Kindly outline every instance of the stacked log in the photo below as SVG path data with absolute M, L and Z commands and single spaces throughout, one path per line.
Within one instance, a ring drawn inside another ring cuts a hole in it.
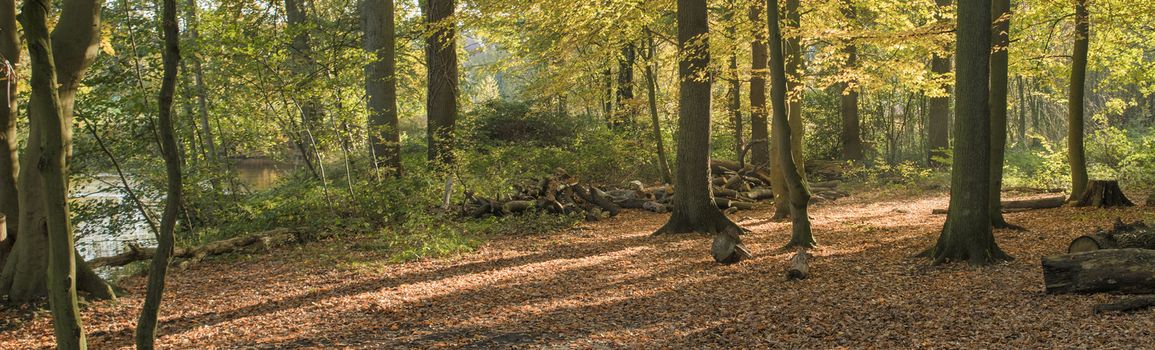
M 1118 219 L 1111 230 L 1099 230 L 1091 234 L 1078 237 L 1071 242 L 1068 248 L 1068 253 L 1076 253 L 1107 249 L 1135 248 L 1150 249 L 1155 249 L 1155 230 L 1140 221 L 1128 224 Z

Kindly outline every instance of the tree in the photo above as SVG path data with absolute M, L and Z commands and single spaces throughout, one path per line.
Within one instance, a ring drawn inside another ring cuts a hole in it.
M 958 5 L 957 31 L 957 73 L 955 77 L 956 98 L 954 131 L 956 136 L 956 145 L 953 149 L 953 159 L 950 204 L 946 222 L 936 245 L 922 254 L 933 259 L 936 264 L 948 261 L 968 261 L 973 265 L 984 265 L 1011 259 L 996 245 L 991 225 L 990 186 L 991 148 L 990 89 L 990 59 L 992 32 L 992 7 L 990 1 L 960 1 Z
M 645 36 L 646 40 L 645 49 L 642 53 L 642 58 L 646 61 L 644 72 L 647 85 L 647 97 L 650 116 L 651 120 L 652 136 L 655 140 L 659 174 L 663 183 L 670 184 L 672 180 L 666 154 L 663 135 L 657 105 L 657 78 L 655 73 L 657 64 L 656 57 L 656 45 L 651 31 L 645 30 Z
M 196 54 L 190 56 L 192 62 L 194 75 L 195 85 L 196 101 L 198 112 L 199 131 L 207 152 L 208 160 L 212 162 L 218 161 L 222 155 L 217 151 L 217 142 L 211 125 L 209 121 L 207 96 L 208 92 L 204 80 L 202 61 Z M 187 7 L 185 20 L 187 24 L 189 45 L 196 50 L 199 50 L 198 44 L 200 35 L 196 26 L 197 18 L 197 5 L 196 0 L 188 0 L 186 6 Z
M 453 133 L 457 117 L 458 71 L 455 21 L 453 17 L 455 8 L 455 0 L 424 0 L 423 10 L 428 28 L 425 50 L 428 76 L 427 87 L 427 126 L 428 160 L 450 165 L 453 160 Z
M 17 31 L 15 0 L 0 0 L 0 212 L 6 216 L 7 235 L 0 235 L 0 267 L 4 266 L 7 256 L 11 249 L 18 226 L 19 199 L 17 185 L 19 166 L 17 127 L 17 80 L 14 70 L 21 60 L 20 36 Z
M 1008 108 L 1009 61 L 1008 57 L 1009 35 L 1011 14 L 1009 0 L 992 0 L 992 16 L 995 20 L 993 28 L 993 49 L 990 56 L 990 103 L 991 143 L 990 188 L 990 211 L 992 225 L 996 228 L 1007 228 L 1012 226 L 1006 222 L 1001 211 L 1001 194 L 1004 162 L 1007 138 Z
M 42 147 L 26 147 L 20 168 L 19 181 L 19 224 L 14 245 L 0 275 L 0 294 L 7 294 L 11 302 L 23 303 L 48 294 L 46 277 L 48 257 L 45 253 L 49 244 L 48 216 L 44 201 L 46 196 L 43 179 L 37 168 L 42 156 Z M 64 135 L 66 142 L 64 152 L 66 160 L 71 157 L 71 130 L 75 97 L 82 78 L 98 52 L 99 43 L 100 3 L 96 0 L 64 0 L 60 16 L 51 35 L 51 43 L 56 77 L 58 85 L 57 94 L 63 119 Z M 110 299 L 115 297 L 109 285 L 81 260 L 77 258 L 75 282 L 79 290 L 89 293 L 89 298 Z M 28 145 L 39 145 L 44 141 L 42 116 L 29 112 L 29 122 Z M 67 161 L 64 169 L 67 174 Z
M 862 161 L 864 156 L 859 119 L 859 95 L 857 83 L 851 79 L 842 83 L 840 87 L 841 92 L 840 107 L 842 126 L 841 138 L 842 158 L 845 160 Z M 846 57 L 845 70 L 854 70 L 857 65 L 857 47 L 852 40 L 847 40 L 842 50 Z M 853 0 L 842 0 L 842 12 L 849 24 L 853 26 L 857 18 L 857 12 Z
M 291 70 L 296 81 L 296 90 L 293 96 L 303 95 L 302 99 L 294 96 L 293 101 L 300 116 L 300 128 L 304 134 L 298 141 L 297 147 L 305 164 L 315 179 L 325 181 L 325 172 L 324 165 L 320 158 L 320 153 L 317 147 L 317 141 L 312 131 L 315 125 L 319 124 L 322 118 L 321 105 L 313 95 L 309 88 L 316 70 L 310 38 L 309 15 L 306 0 L 284 0 L 286 23 L 293 34 L 289 47 L 289 55 L 291 59 Z
M 751 145 L 751 163 L 755 165 L 771 165 L 769 127 L 767 119 L 766 81 L 768 60 L 766 26 L 761 26 L 767 2 L 763 0 L 758 0 L 751 5 L 749 13 L 750 22 L 755 24 L 753 28 L 753 39 L 751 43 L 751 76 L 749 97 L 751 118 L 751 142 L 762 142 Z
M 671 234 L 697 232 L 714 234 L 713 256 L 716 261 L 724 263 L 738 262 L 747 254 L 738 236 L 743 230 L 719 210 L 715 203 L 710 182 L 710 136 L 711 84 L 707 71 L 710 60 L 708 37 L 708 18 L 705 0 L 677 0 L 678 41 L 679 45 L 679 79 L 680 83 L 676 167 L 674 182 L 675 195 L 671 203 L 673 212 L 668 222 L 653 234 Z
M 767 7 L 768 18 L 771 91 L 771 101 L 773 105 L 773 129 L 779 167 L 788 193 L 789 213 L 792 219 L 792 237 L 786 247 L 811 248 L 818 246 L 812 235 L 807 209 L 810 198 L 810 194 L 802 174 L 803 170 L 798 166 L 802 161 L 800 154 L 794 148 L 794 141 L 790 136 L 795 133 L 788 111 L 787 91 L 794 88 L 788 84 L 790 80 L 787 71 L 788 61 L 785 57 L 784 43 L 777 4 Z M 786 0 L 789 8 L 789 3 L 796 0 Z
M 368 123 L 370 149 L 376 168 L 386 168 L 389 173 L 400 177 L 401 171 L 400 144 L 397 108 L 397 88 L 395 47 L 394 0 L 363 0 L 361 14 L 362 18 L 363 44 L 365 50 L 372 54 L 374 59 L 365 65 L 365 87 L 368 98 L 367 104 L 369 112 Z
M 28 116 L 42 126 L 36 129 L 41 133 L 36 144 L 41 150 L 38 154 L 38 169 L 42 182 L 43 197 L 35 199 L 40 201 L 46 213 L 47 241 L 47 288 L 49 292 L 49 302 L 53 317 L 54 331 L 58 349 L 86 349 L 87 345 L 79 312 L 76 287 L 76 257 L 69 215 L 67 192 L 66 160 L 70 141 L 69 127 L 57 89 L 57 71 L 47 25 L 48 12 L 52 4 L 44 0 L 25 0 L 23 8 L 23 27 L 25 31 L 32 70 L 30 84 L 32 93 Z
M 792 212 L 791 205 L 793 195 L 785 173 L 786 166 L 782 163 L 790 159 L 794 162 L 793 166 L 797 168 L 801 181 L 805 182 L 805 169 L 803 153 L 804 133 L 804 127 L 802 119 L 802 96 L 804 89 L 802 80 L 803 62 L 800 33 L 800 13 L 798 0 L 785 0 L 783 27 L 788 30 L 790 36 L 780 36 L 778 40 L 783 40 L 785 72 L 788 80 L 787 104 L 789 121 L 789 130 L 788 135 L 791 145 L 791 157 L 781 158 L 781 152 L 773 148 L 780 147 L 781 142 L 773 141 L 771 157 L 774 165 L 772 180 L 772 187 L 786 191 L 775 191 L 775 218 L 784 218 L 790 216 Z M 778 133 L 772 130 L 772 138 L 777 137 Z M 775 59 L 771 53 L 771 60 Z
M 615 117 L 614 124 L 621 125 L 633 125 L 636 118 L 636 110 L 632 104 L 634 97 L 634 72 L 633 67 L 636 60 L 636 48 L 634 43 L 631 42 L 624 45 L 621 50 L 621 56 L 618 60 L 618 72 L 616 98 L 617 115 Z
M 1072 63 L 1068 101 L 1068 131 L 1067 135 L 1068 149 L 1068 157 L 1072 182 L 1072 199 L 1077 198 L 1085 191 L 1088 180 L 1084 143 L 1084 104 L 1089 38 L 1089 18 L 1085 0 L 1076 0 L 1075 29 L 1075 38 L 1072 57 Z
M 936 95 L 930 97 L 928 104 L 928 144 L 930 151 L 928 157 L 931 164 L 939 164 L 936 159 L 946 158 L 946 150 L 950 148 L 950 136 L 949 132 L 950 126 L 950 88 L 948 84 L 943 83 Z M 931 64 L 931 72 L 939 78 L 951 72 L 951 65 L 950 48 L 948 44 L 943 48 L 948 54 L 935 53 L 932 57 Z M 943 12 L 948 11 L 952 0 L 935 0 L 937 7 L 935 17 L 940 23 L 947 20 Z

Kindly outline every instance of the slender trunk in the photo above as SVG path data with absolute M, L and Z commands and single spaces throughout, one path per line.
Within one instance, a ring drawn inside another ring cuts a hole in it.
M 800 21 L 799 0 L 785 0 L 783 27 L 789 32 L 789 36 L 778 36 L 784 43 L 785 65 L 784 69 L 788 80 L 787 85 L 787 106 L 789 129 L 788 137 L 791 144 L 790 148 L 792 156 L 787 158 L 780 158 L 776 161 L 778 165 L 774 171 L 774 176 L 780 184 L 785 184 L 774 188 L 786 190 L 775 193 L 776 218 L 781 218 L 789 216 L 791 212 L 791 199 L 793 195 L 790 189 L 782 160 L 792 160 L 803 182 L 805 182 L 805 169 L 803 157 L 804 127 L 802 119 L 802 96 L 804 89 L 802 82 L 803 58 L 801 54 L 801 44 L 799 28 Z M 775 145 L 780 147 L 781 142 L 775 141 Z M 776 131 L 773 135 L 780 135 Z
M 742 102 L 741 97 L 741 81 L 739 80 L 737 55 L 738 46 L 735 46 L 728 58 L 728 70 L 726 80 L 728 85 L 727 96 L 727 110 L 733 126 L 733 130 L 735 159 L 739 164 L 745 164 L 744 154 L 743 150 L 745 145 L 744 132 L 744 125 L 741 113 Z M 737 7 L 732 0 L 728 4 L 723 21 L 728 24 L 725 30 L 728 39 L 733 40 L 737 39 L 734 17 Z
M 199 131 L 202 140 L 205 146 L 209 162 L 215 162 L 220 160 L 221 154 L 218 154 L 217 143 L 209 121 L 207 102 L 207 89 L 205 84 L 202 63 L 198 55 L 194 54 L 189 57 L 191 57 L 193 68 L 198 113 Z M 197 5 L 196 0 L 187 0 L 186 11 L 186 22 L 188 27 L 189 39 L 189 45 L 194 51 L 199 51 L 199 32 L 196 25 L 197 21 Z
M 307 0 L 284 0 L 287 25 L 294 33 L 289 49 L 289 55 L 291 59 L 290 67 L 295 79 L 295 89 L 293 101 L 299 101 L 297 107 L 300 116 L 302 129 L 305 133 L 302 147 L 303 161 L 308 164 L 311 171 L 318 180 L 324 181 L 323 169 L 318 171 L 323 166 L 312 130 L 319 122 L 323 113 L 319 103 L 311 90 L 311 84 L 316 74 L 316 63 L 312 55 L 310 31 L 309 25 L 310 17 L 307 11 Z M 315 168 L 312 163 L 315 158 L 317 162 Z
M 647 94 L 649 111 L 652 128 L 652 135 L 655 141 L 656 146 L 659 175 L 664 183 L 668 184 L 672 183 L 671 175 L 664 145 L 664 137 L 662 133 L 657 104 L 657 86 L 656 67 L 656 48 L 652 32 L 646 30 L 646 50 L 643 57 L 646 61 L 644 72 L 647 84 Z
M 944 165 L 941 160 L 945 158 L 950 147 L 950 84 L 943 83 L 937 96 L 932 96 L 928 104 L 929 121 L 928 125 L 929 139 L 929 148 L 928 159 L 931 164 Z M 931 69 L 933 74 L 939 78 L 951 72 L 951 49 L 948 44 L 944 46 L 945 54 L 934 54 L 931 61 Z M 934 0 L 937 6 L 936 21 L 945 22 L 947 17 L 942 14 L 950 10 L 951 0 Z
M 841 85 L 840 111 L 842 123 L 841 143 L 843 159 L 861 162 L 864 158 L 864 154 L 859 123 L 859 113 L 858 104 L 859 94 L 856 79 L 850 78 Z M 857 47 L 853 42 L 848 40 L 841 51 L 848 56 L 844 68 L 848 76 L 852 78 L 857 65 Z M 853 0 L 843 0 L 842 12 L 850 26 L 856 25 L 857 13 Z
M 177 76 L 178 65 L 180 60 L 179 35 L 176 13 L 176 0 L 163 0 L 162 17 L 162 29 L 164 38 L 163 67 L 163 75 L 158 97 L 158 120 L 160 151 L 166 165 L 167 186 L 164 210 L 161 219 L 156 252 L 151 261 L 145 298 L 136 328 L 136 347 L 141 350 L 154 349 L 158 317 L 165 287 L 165 281 L 170 260 L 174 247 L 174 232 L 182 199 L 182 183 L 181 166 L 177 151 L 177 143 L 172 118 L 172 108 Z
M 1010 0 L 992 0 L 992 17 L 994 21 L 992 42 L 993 48 L 990 55 L 990 118 L 991 128 L 990 181 L 990 212 L 992 225 L 997 228 L 1004 228 L 1009 227 L 1002 214 L 1001 207 L 1001 192 L 1008 126 L 1008 117 L 1007 108 L 1008 104 L 1009 64 L 1008 54 L 1010 22 Z
M 458 70 L 456 36 L 456 23 L 453 17 L 455 9 L 455 0 L 426 0 L 424 9 L 425 19 L 430 31 L 426 39 L 426 58 L 428 73 L 427 100 L 427 125 L 428 160 L 445 165 L 451 164 L 453 160 L 454 141 L 453 136 L 457 116 Z
M 636 50 L 635 45 L 631 42 L 622 48 L 619 63 L 617 86 L 616 103 L 618 112 L 617 121 L 624 125 L 633 125 L 636 116 L 631 102 L 634 98 L 633 83 L 634 85 L 634 74 L 633 67 L 636 60 Z
M 397 107 L 397 92 L 395 48 L 394 0 L 362 0 L 362 29 L 364 33 L 364 49 L 374 54 L 374 59 L 365 65 L 366 89 L 368 97 L 367 105 L 369 112 L 368 123 L 370 151 L 373 157 L 375 168 L 386 168 L 388 174 L 399 177 L 401 173 L 400 140 Z
M 76 284 L 76 258 L 68 207 L 66 177 L 66 161 L 70 135 L 66 130 L 70 125 L 65 124 L 65 116 L 57 89 L 57 72 L 47 25 L 48 12 L 52 4 L 43 0 L 25 0 L 23 8 L 24 27 L 32 69 L 31 82 L 30 120 L 36 120 L 43 126 L 38 128 L 43 142 L 37 145 L 41 150 L 38 161 L 44 196 L 39 198 L 46 212 L 47 240 L 47 286 L 54 327 L 57 349 L 86 349 L 87 345 L 78 306 Z
M 1016 103 L 1019 115 L 1019 121 L 1018 125 L 1019 133 L 1019 145 L 1020 149 L 1027 149 L 1029 146 L 1029 138 L 1027 134 L 1027 115 L 1028 103 L 1025 95 L 1025 91 L 1023 77 L 1020 75 L 1016 77 L 1016 81 L 1018 92 L 1018 97 Z
M 1073 52 L 1073 60 L 1070 78 L 1068 105 L 1068 154 L 1072 184 L 1072 199 L 1084 193 L 1088 180 L 1084 146 L 1084 104 L 1089 35 L 1089 18 L 1085 0 L 1077 0 L 1076 7 L 1075 40 Z
M 759 25 L 755 25 L 753 31 L 753 39 L 751 43 L 751 49 L 752 53 L 750 91 L 749 95 L 751 115 L 751 141 L 763 141 L 751 147 L 751 163 L 755 165 L 771 165 L 769 124 L 767 120 L 766 81 L 768 60 L 766 27 Z M 751 23 L 762 23 L 767 1 L 758 1 L 751 6 L 749 16 Z
M 990 85 L 990 60 L 992 29 L 991 1 L 960 1 L 958 7 L 957 46 L 958 64 L 955 78 L 956 98 L 955 106 L 956 120 L 954 127 L 957 143 L 953 150 L 951 193 L 947 220 L 936 245 L 923 254 L 938 263 L 949 261 L 968 261 L 973 265 L 984 265 L 1010 259 L 996 244 L 991 227 L 990 176 L 973 176 L 977 174 L 990 174 L 991 160 Z
M 792 126 L 789 120 L 787 91 L 789 89 L 785 55 L 777 6 L 768 6 L 769 47 L 770 59 L 771 99 L 773 106 L 773 123 L 780 168 L 789 192 L 789 208 L 792 219 L 792 237 L 786 247 L 811 248 L 818 246 L 812 234 L 807 210 L 810 194 L 806 183 L 803 179 L 802 170 L 796 165 L 803 161 L 793 149 L 794 143 L 789 137 L 792 133 Z M 796 0 L 786 0 L 789 8 L 789 3 Z
M 19 142 L 17 135 L 17 82 L 15 68 L 21 61 L 20 37 L 17 31 L 15 0 L 0 0 L 0 214 L 6 217 L 6 234 L 0 234 L 0 267 L 4 266 L 18 230 L 19 197 L 17 185 L 18 175 L 20 171 L 18 150 Z

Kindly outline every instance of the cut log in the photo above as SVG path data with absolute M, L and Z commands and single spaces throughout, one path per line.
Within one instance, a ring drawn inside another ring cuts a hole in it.
M 1155 307 L 1155 295 L 1146 295 L 1137 297 L 1129 298 L 1116 303 L 1106 303 L 1096 306 L 1093 311 L 1094 314 L 1099 314 L 1105 312 L 1126 312 L 1146 309 L 1148 308 Z
M 206 257 L 235 252 L 263 252 L 275 246 L 283 245 L 292 242 L 303 243 L 305 239 L 301 232 L 282 228 L 213 242 L 195 248 L 176 248 L 173 253 L 173 258 L 185 259 L 189 261 L 198 261 Z M 155 253 L 155 248 L 144 248 L 134 245 L 129 245 L 130 251 L 115 256 L 98 258 L 88 261 L 88 265 L 93 268 L 104 267 L 114 267 L 123 266 L 133 262 L 151 259 Z
M 724 264 L 730 264 L 739 262 L 743 260 L 752 258 L 752 254 L 741 244 L 741 240 L 738 236 L 741 232 L 737 229 L 731 228 L 715 234 L 711 249 L 711 254 L 716 262 Z
M 1066 202 L 1066 196 L 1054 196 L 1034 199 L 1014 200 L 1005 200 L 1001 202 L 1002 210 L 1003 213 L 1040 209 L 1049 209 L 1062 207 Z M 946 209 L 934 209 L 931 214 L 940 215 L 945 215 L 949 211 Z
M 1042 263 L 1046 293 L 1052 294 L 1093 293 L 1107 292 L 1126 294 L 1155 294 L 1155 250 L 1139 249 L 1110 249 L 1087 252 L 1043 257 Z
M 748 192 L 743 193 L 744 196 L 754 200 L 766 200 L 773 199 L 774 194 L 772 190 L 766 189 L 755 189 Z
M 1092 206 L 1101 208 L 1131 206 L 1135 205 L 1127 198 L 1120 188 L 1117 180 L 1091 180 L 1087 185 L 1087 189 L 1078 197 L 1075 206 L 1080 207 Z
M 649 211 L 657 213 L 665 213 L 670 211 L 668 207 L 669 206 L 653 201 L 643 203 L 643 208 Z
M 791 263 L 791 266 L 786 273 L 788 280 L 799 280 L 808 278 L 809 274 L 809 261 L 811 257 L 806 248 L 799 247 L 795 255 L 790 259 Z
M 525 212 L 535 207 L 537 203 L 526 200 L 514 200 L 505 203 L 501 205 L 501 210 L 503 215 L 508 215 Z
M 1106 249 L 1131 248 L 1155 249 L 1155 230 L 1149 227 L 1141 221 L 1128 224 L 1118 219 L 1110 231 L 1100 230 L 1092 234 L 1079 237 L 1073 240 L 1069 246 L 1068 253 L 1073 253 Z
M 1095 234 L 1087 235 L 1078 237 L 1071 242 L 1068 249 L 1068 253 L 1078 253 L 1106 249 L 1115 249 L 1119 248 L 1118 243 L 1113 236 L 1097 233 Z
M 763 167 L 757 167 L 749 165 L 743 168 L 739 169 L 739 164 L 736 162 L 725 160 L 711 160 L 711 169 L 713 174 L 720 175 L 733 172 L 737 172 L 755 177 L 767 184 L 771 182 L 770 172 Z

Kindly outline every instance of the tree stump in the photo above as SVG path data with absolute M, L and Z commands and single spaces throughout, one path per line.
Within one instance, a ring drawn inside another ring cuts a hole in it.
M 1090 180 L 1086 190 L 1079 196 L 1075 206 L 1080 207 L 1092 206 L 1102 208 L 1129 206 L 1134 206 L 1134 203 L 1127 198 L 1120 188 L 1117 180 Z
M 787 271 L 787 276 L 788 280 L 800 280 L 808 278 L 809 274 L 809 261 L 812 256 L 804 247 L 799 247 L 795 255 L 791 259 L 791 266 Z
M 1141 249 L 1107 249 L 1088 252 L 1050 256 L 1042 258 L 1042 264 L 1046 293 L 1051 294 L 1092 293 L 1108 292 L 1126 294 L 1155 294 L 1155 250 Z
M 1092 234 L 1078 237 L 1071 242 L 1068 249 L 1068 253 L 1076 253 L 1106 249 L 1132 248 L 1155 249 L 1155 231 L 1140 220 L 1130 224 L 1124 223 L 1118 218 L 1111 231 L 1100 230 Z

